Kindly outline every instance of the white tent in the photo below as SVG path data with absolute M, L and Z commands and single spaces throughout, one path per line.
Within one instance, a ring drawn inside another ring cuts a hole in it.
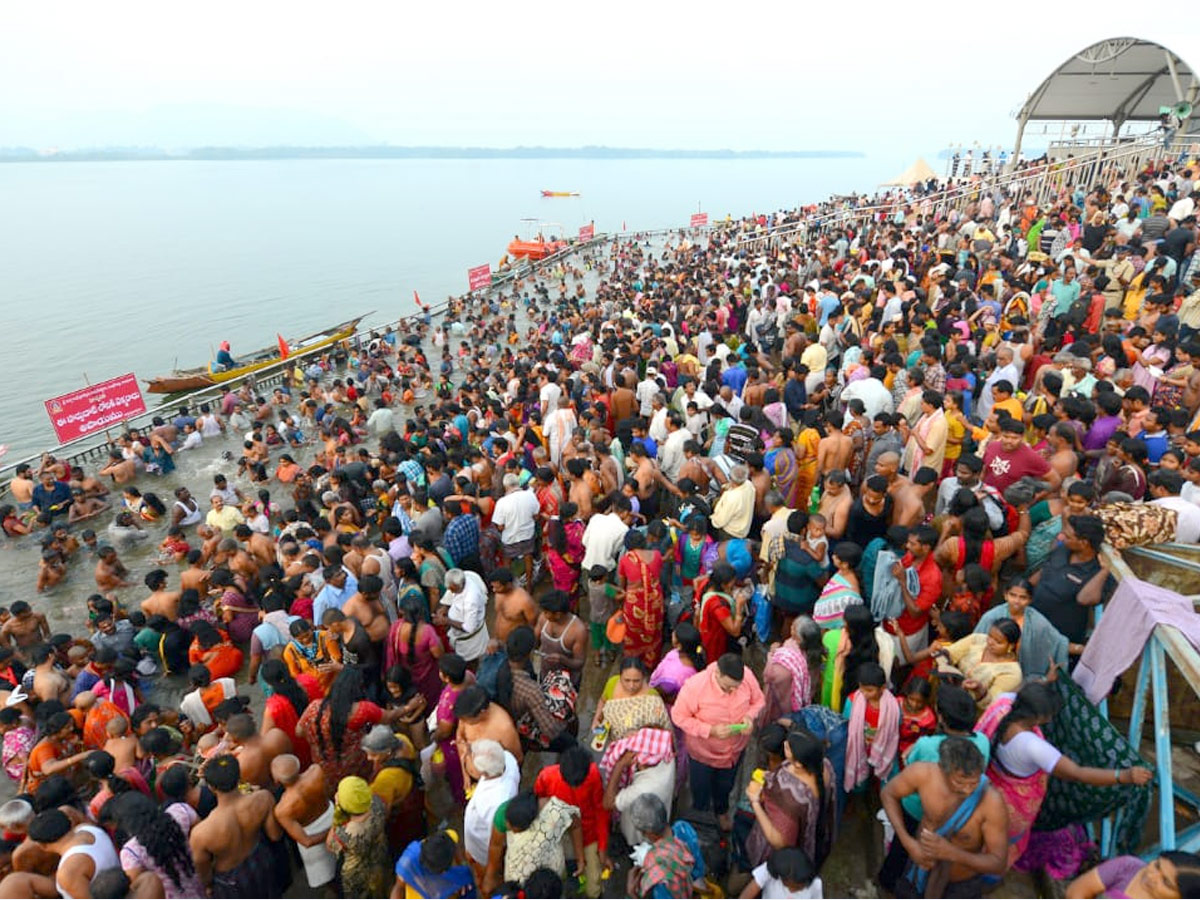
M 914 184 L 937 178 L 936 174 L 922 157 L 915 162 L 902 173 L 893 179 L 883 182 L 883 185 L 910 186 Z

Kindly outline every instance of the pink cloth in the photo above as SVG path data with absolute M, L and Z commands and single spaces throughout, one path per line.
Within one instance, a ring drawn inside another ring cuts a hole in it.
M 751 740 L 751 729 L 737 732 L 725 738 L 710 737 L 712 726 L 736 724 L 748 718 L 752 722 L 757 720 L 765 705 L 764 695 L 753 672 L 747 668 L 741 683 L 732 693 L 725 693 L 717 683 L 717 663 L 713 662 L 687 680 L 681 689 L 671 710 L 671 718 L 684 734 L 686 749 L 691 758 L 714 768 L 730 768 L 736 764 L 742 752 Z
M 617 762 L 626 752 L 631 751 L 637 755 L 637 769 L 645 769 L 673 760 L 675 756 L 673 735 L 671 731 L 659 728 L 645 727 L 608 745 L 599 764 L 599 769 L 607 782 Z M 631 783 L 633 770 L 627 767 L 622 773 L 619 787 L 624 787 Z
M 798 711 L 809 705 L 811 697 L 810 679 L 805 655 L 795 646 L 794 641 L 790 639 L 771 653 L 768 659 L 768 667 L 778 666 L 790 673 L 790 707 L 782 712 L 789 713 Z M 764 679 L 769 680 L 768 674 L 764 671 Z
M 1200 616 L 1195 611 L 1191 601 L 1179 594 L 1128 575 L 1122 579 L 1110 602 L 1105 608 L 1102 618 L 1086 645 L 1085 650 L 1072 676 L 1092 703 L 1098 703 L 1107 696 L 1116 677 L 1128 669 L 1142 652 L 1155 626 L 1160 624 L 1176 627 L 1195 648 L 1200 649 Z
M 892 693 L 885 689 L 880 699 L 879 723 L 871 748 L 867 751 L 864 731 L 867 701 L 858 690 L 851 697 L 851 712 L 849 720 L 845 762 L 844 789 L 849 792 L 866 779 L 872 771 L 881 781 L 889 773 L 897 754 L 901 714 L 899 704 Z

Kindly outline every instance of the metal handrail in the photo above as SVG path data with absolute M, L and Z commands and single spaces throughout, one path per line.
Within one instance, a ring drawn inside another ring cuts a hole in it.
M 847 224 L 855 220 L 863 221 L 893 212 L 900 206 L 917 205 L 930 208 L 930 214 L 945 213 L 958 202 L 974 200 L 983 193 L 1003 190 L 1011 195 L 1028 186 L 1037 184 L 1037 200 L 1044 200 L 1048 188 L 1058 192 L 1068 185 L 1068 176 L 1082 175 L 1070 183 L 1087 183 L 1102 175 L 1119 162 L 1138 167 L 1150 157 L 1160 157 L 1193 142 L 1179 139 L 1169 148 L 1163 148 L 1160 140 L 1143 138 L 1100 148 L 1089 154 L 1062 161 L 1045 163 L 971 181 L 960 182 L 929 194 L 915 195 L 907 192 L 881 200 L 877 198 L 862 206 L 847 205 L 809 215 L 799 222 L 789 222 L 782 227 L 748 236 L 738 243 L 744 245 L 767 241 L 778 242 L 793 236 L 806 236 L 834 224 Z
M 536 262 L 525 260 L 494 274 L 492 283 L 486 288 L 430 305 L 428 315 L 439 315 L 447 311 L 451 303 L 472 296 L 486 295 L 512 281 L 564 261 L 574 255 L 620 239 L 622 235 L 598 232 L 590 241 L 571 240 L 565 248 Z M 118 428 L 142 427 L 156 416 L 176 409 L 182 405 L 194 406 L 218 398 L 223 385 L 212 385 L 165 400 L 151 408 L 118 424 Z M 93 460 L 113 446 L 108 438 L 97 434 L 92 434 L 50 448 L 46 451 L 70 464 Z M 297 359 L 309 354 L 298 354 L 236 380 L 239 385 L 250 378 L 257 387 L 269 389 L 283 380 Z M 422 310 L 387 322 L 362 325 L 343 342 L 358 346 L 366 335 L 407 322 L 424 318 L 426 311 Z M 0 465 L 0 494 L 6 491 L 12 475 L 20 464 L 33 464 L 41 459 L 41 452 L 30 456 Z M 628 232 L 628 237 L 694 233 L 712 230 L 720 224 L 693 229 L 684 226 Z

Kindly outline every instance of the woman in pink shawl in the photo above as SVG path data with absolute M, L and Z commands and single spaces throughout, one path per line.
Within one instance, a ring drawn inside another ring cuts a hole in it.
M 764 721 L 774 721 L 804 708 L 812 702 L 812 685 L 820 682 L 823 662 L 825 654 L 820 627 L 809 616 L 799 616 L 792 622 L 792 634 L 786 641 L 774 647 L 768 655 L 763 677 L 766 706 Z
M 844 790 L 851 792 L 864 785 L 872 774 L 881 781 L 889 775 L 897 755 L 901 714 L 898 701 L 886 686 L 886 676 L 882 667 L 877 663 L 863 663 L 858 672 L 859 688 L 847 699 L 843 715 L 849 719 L 845 759 Z

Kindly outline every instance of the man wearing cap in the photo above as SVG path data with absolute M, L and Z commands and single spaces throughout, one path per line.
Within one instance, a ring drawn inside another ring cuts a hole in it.
M 654 397 L 661 389 L 657 379 L 658 371 L 655 366 L 651 365 L 646 367 L 645 377 L 636 387 L 636 398 L 639 405 L 639 412 L 642 417 L 647 419 L 651 417 L 654 411 L 653 404 Z

